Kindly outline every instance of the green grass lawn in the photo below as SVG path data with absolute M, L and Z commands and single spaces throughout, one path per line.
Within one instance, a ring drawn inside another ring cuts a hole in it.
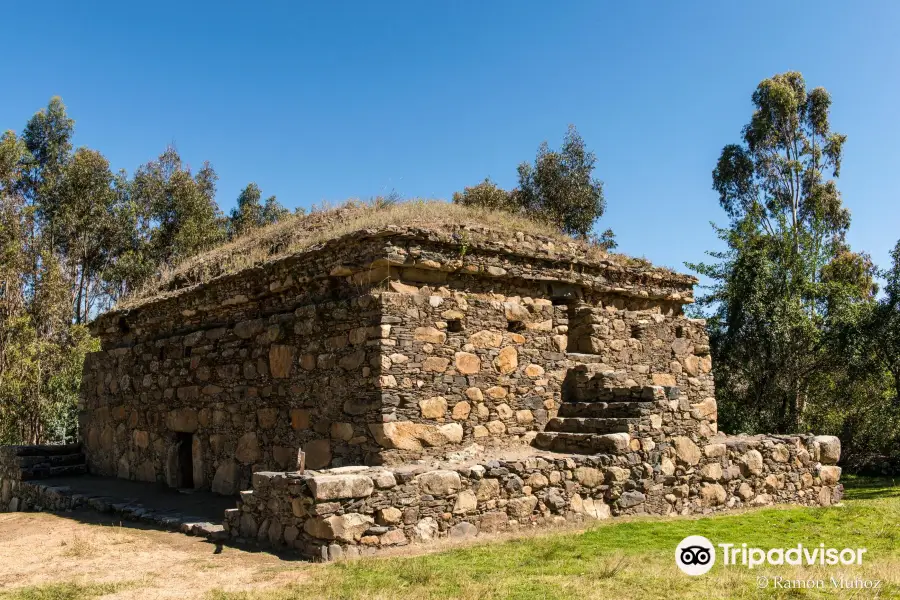
M 844 505 L 826 509 L 775 508 L 704 518 L 644 518 L 623 522 L 608 521 L 585 532 L 554 534 L 498 543 L 488 543 L 419 557 L 357 560 L 324 566 L 304 585 L 287 588 L 278 594 L 213 593 L 214 600 L 243 600 L 261 598 L 379 598 L 405 600 L 424 598 L 573 598 L 741 598 L 900 597 L 900 482 L 848 478 Z M 868 548 L 862 567 L 768 567 L 751 570 L 741 567 L 723 567 L 720 559 L 709 574 L 696 577 L 684 576 L 674 564 L 674 549 L 685 536 L 704 535 L 713 542 L 747 543 L 760 548 L 810 546 Z M 882 580 L 879 591 L 757 588 L 757 576 L 811 579 L 843 576 Z

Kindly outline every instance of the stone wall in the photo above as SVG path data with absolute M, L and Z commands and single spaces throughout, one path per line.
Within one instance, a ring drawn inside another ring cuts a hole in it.
M 560 403 L 579 393 L 575 381 L 578 370 L 589 370 L 595 386 L 626 388 L 649 385 L 678 386 L 693 404 L 715 396 L 705 322 L 659 313 L 659 307 L 632 311 L 621 298 L 594 295 L 588 304 L 579 289 L 577 296 L 552 299 L 494 293 L 434 292 L 430 288 L 391 282 L 395 292 L 382 292 L 382 321 L 391 323 L 391 336 L 382 340 L 381 378 L 383 423 L 371 426 L 377 441 L 388 450 L 381 455 L 389 464 L 446 452 L 448 444 L 476 442 L 487 447 L 507 447 L 529 442 L 556 416 Z M 578 352 L 569 352 L 569 345 L 581 344 Z M 714 420 L 706 434 L 715 433 Z
M 432 466 L 350 467 L 303 473 L 254 473 L 252 490 L 242 492 L 239 507 L 226 512 L 225 530 L 232 541 L 295 550 L 310 558 L 327 559 L 373 554 L 382 549 L 443 538 L 467 538 L 483 534 L 553 526 L 624 515 L 708 514 L 718 510 L 787 502 L 812 506 L 827 506 L 840 500 L 844 488 L 839 484 L 839 442 L 833 437 L 789 436 L 715 437 L 706 440 L 677 436 L 669 446 L 648 451 L 645 446 L 618 456 L 603 454 L 592 456 L 542 454 L 516 459 Z
M 82 430 L 91 472 L 145 481 L 159 481 L 181 487 L 205 487 L 231 495 L 249 484 L 251 471 L 263 469 L 296 469 L 299 448 L 306 452 L 307 466 L 314 468 L 364 463 L 366 453 L 377 448 L 369 440 L 367 426 L 378 407 L 377 374 L 380 338 L 389 332 L 381 328 L 377 297 L 367 294 L 351 299 L 304 305 L 289 312 L 248 319 L 97 352 L 86 357 L 82 399 Z
M 363 232 L 324 243 L 318 248 L 194 286 L 181 287 L 144 304 L 102 315 L 91 327 L 102 341 L 102 350 L 86 357 L 80 414 L 81 433 L 92 473 L 233 493 L 248 486 L 252 471 L 297 469 L 298 450 L 304 450 L 308 468 L 390 463 L 454 452 L 474 441 L 497 449 L 528 443 L 555 415 L 569 370 L 585 362 L 597 363 L 612 380 L 626 386 L 653 383 L 684 386 L 692 394 L 712 394 L 703 328 L 679 316 L 681 303 L 690 301 L 692 278 L 652 268 L 584 260 L 548 240 L 520 235 L 514 242 L 486 231 L 428 231 L 393 228 L 378 232 Z M 578 320 L 576 343 L 586 343 L 591 354 L 567 353 L 570 317 Z M 680 330 L 699 343 L 694 346 L 672 342 Z
M 32 445 L 0 446 L 0 512 L 8 511 L 12 512 L 55 505 L 57 499 L 54 491 L 34 482 L 45 478 L 78 475 L 86 473 L 85 459 L 79 443 L 66 445 Z

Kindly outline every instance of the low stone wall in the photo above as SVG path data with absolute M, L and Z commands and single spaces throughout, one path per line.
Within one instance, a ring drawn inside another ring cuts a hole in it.
M 86 470 L 85 463 L 80 444 L 68 445 L 36 445 L 0 446 L 0 512 L 8 511 L 12 512 L 31 509 L 40 510 L 47 508 L 51 510 L 70 507 L 61 498 L 52 487 L 38 484 L 33 481 L 49 477 L 84 474 Z
M 23 481 L 7 479 L 3 479 L 0 486 L 0 512 L 60 512 L 72 510 L 79 508 L 96 508 L 87 502 L 87 498 L 69 493 L 69 489 L 64 486 L 49 485 L 40 481 Z
M 238 508 L 226 511 L 225 528 L 232 541 L 298 551 L 305 556 L 324 560 L 372 554 L 386 548 L 442 538 L 463 538 L 525 528 L 544 528 L 570 522 L 638 514 L 675 515 L 704 514 L 726 509 L 786 503 L 825 507 L 841 499 L 840 468 L 835 466 L 840 454 L 840 441 L 832 436 L 792 436 L 712 437 L 699 445 L 676 442 L 659 455 L 655 463 L 636 461 L 637 454 L 583 456 L 579 455 L 539 454 L 518 459 L 422 466 L 380 467 L 348 467 L 303 473 L 259 472 L 253 475 L 253 489 L 242 492 Z

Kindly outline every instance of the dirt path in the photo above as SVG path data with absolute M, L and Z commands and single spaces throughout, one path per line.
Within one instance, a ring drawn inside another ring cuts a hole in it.
M 20 587 L 58 583 L 96 584 L 101 583 L 126 583 L 121 590 L 103 598 L 199 598 L 212 589 L 231 591 L 263 588 L 304 581 L 316 566 L 305 562 L 285 560 L 267 553 L 252 552 L 226 547 L 217 550 L 216 546 L 196 537 L 136 527 L 89 514 L 73 514 L 72 518 L 39 513 L 2 513 L 0 517 L 0 592 Z

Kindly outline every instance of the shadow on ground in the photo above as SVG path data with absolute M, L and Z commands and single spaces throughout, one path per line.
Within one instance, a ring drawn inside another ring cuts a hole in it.
M 160 484 L 89 475 L 49 478 L 34 482 L 49 489 L 47 493 L 67 498 L 71 510 L 46 511 L 61 517 L 87 524 L 176 532 L 200 537 L 213 548 L 214 553 L 220 553 L 224 544 L 250 552 L 259 552 L 261 548 L 248 544 L 239 544 L 228 538 L 222 526 L 225 510 L 236 506 L 237 499 L 200 490 L 176 490 Z M 265 549 L 268 553 L 289 561 L 301 561 L 298 556 Z

